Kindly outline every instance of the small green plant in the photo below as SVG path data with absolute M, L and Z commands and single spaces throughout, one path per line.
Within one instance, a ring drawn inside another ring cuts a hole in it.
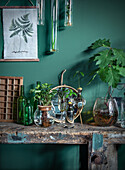
M 94 80 L 97 75 L 99 75 L 100 79 L 106 83 L 108 83 L 108 86 L 111 87 L 116 88 L 118 83 L 120 82 L 122 77 L 125 77 L 125 53 L 122 49 L 112 48 L 111 45 L 110 40 L 102 39 L 100 39 L 91 44 L 90 49 L 104 48 L 103 50 L 97 53 L 92 57 L 91 56 L 90 61 L 95 62 L 95 65 L 98 67 L 91 73 L 92 77 L 90 81 L 89 80 L 89 85 L 93 79 Z
M 84 77 L 84 73 L 80 71 L 76 71 L 74 75 L 75 78 L 77 75 L 78 83 L 78 88 L 80 88 L 80 87 L 81 81 L 80 83 L 81 77 Z
M 66 92 L 66 98 L 71 97 L 77 96 L 77 94 L 71 89 L 67 89 Z
M 57 91 L 58 96 L 59 95 L 62 100 L 64 96 L 66 99 L 70 97 L 77 96 L 77 95 L 73 90 L 68 88 L 69 89 L 66 89 L 62 87 L 62 88 Z
M 52 90 L 51 85 L 53 84 L 43 83 L 45 84 L 38 85 L 33 89 L 30 90 L 30 92 L 36 94 L 34 96 L 34 100 L 39 100 L 41 104 L 41 105 L 46 106 L 47 106 L 51 105 L 51 101 L 53 97 L 54 97 L 57 92 L 58 91 L 54 90 L 50 93 L 51 88 Z

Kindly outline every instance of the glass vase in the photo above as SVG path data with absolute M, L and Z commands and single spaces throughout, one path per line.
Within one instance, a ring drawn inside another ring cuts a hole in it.
M 44 106 L 38 105 L 38 107 L 34 113 L 34 123 L 38 126 L 48 127 L 52 125 L 54 122 L 55 121 L 51 118 L 52 106 Z
M 72 0 L 65 0 L 65 21 L 64 25 L 67 26 L 72 26 L 72 12 L 73 14 L 72 5 Z
M 38 7 L 37 12 L 37 24 L 40 25 L 44 25 L 45 19 L 45 0 L 36 0 L 36 6 Z
M 50 35 L 50 52 L 54 52 L 57 51 L 58 47 L 57 49 L 57 34 L 58 20 L 58 0 L 51 0 L 51 20 Z
M 118 108 L 116 100 L 112 98 L 108 99 L 106 98 L 101 97 L 103 98 L 97 98 L 94 105 L 93 110 L 93 115 L 96 125 L 103 126 L 110 126 L 115 124 L 117 120 L 118 114 Z

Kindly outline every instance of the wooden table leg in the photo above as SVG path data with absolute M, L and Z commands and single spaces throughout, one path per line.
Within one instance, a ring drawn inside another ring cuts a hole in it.
M 92 141 L 89 142 L 88 147 L 88 170 L 116 170 L 118 169 L 117 156 L 117 150 L 116 145 L 110 145 L 106 143 L 104 143 L 103 135 L 102 134 L 94 133 L 93 136 Z

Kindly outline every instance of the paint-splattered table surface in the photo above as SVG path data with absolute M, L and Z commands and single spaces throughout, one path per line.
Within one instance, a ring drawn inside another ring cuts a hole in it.
M 42 127 L 39 127 L 35 125 L 29 126 L 25 126 L 14 123 L 10 123 L 0 122 L 0 143 L 47 143 L 66 144 L 86 144 L 90 142 L 92 140 L 93 134 L 98 134 L 103 135 L 103 140 L 108 144 L 125 144 L 125 129 L 118 127 L 114 126 L 106 127 L 101 127 L 89 125 L 84 125 L 86 124 L 81 125 L 80 123 L 75 123 L 75 124 L 74 128 L 69 129 L 60 124 L 55 124 L 51 126 L 46 128 Z

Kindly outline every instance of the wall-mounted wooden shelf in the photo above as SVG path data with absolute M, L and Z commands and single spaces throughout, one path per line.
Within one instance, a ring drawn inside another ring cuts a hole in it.
M 0 76 L 0 122 L 12 122 L 17 119 L 17 98 L 19 97 L 20 93 L 20 88 L 22 84 L 23 86 L 23 77 L 12 77 Z

